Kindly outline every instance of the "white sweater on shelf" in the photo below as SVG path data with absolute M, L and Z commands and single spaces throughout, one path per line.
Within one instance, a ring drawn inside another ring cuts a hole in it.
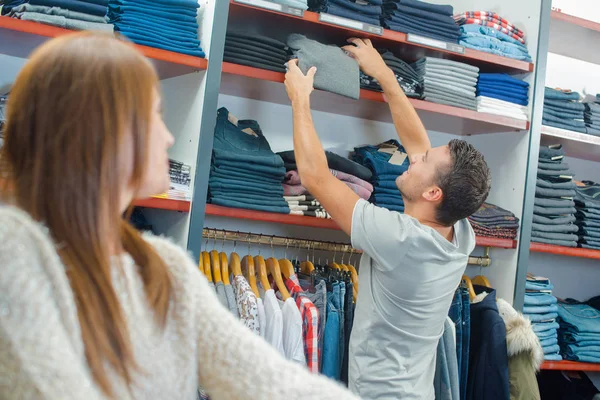
M 155 327 L 151 309 L 146 301 L 142 282 L 132 258 L 128 254 L 120 256 L 121 269 L 120 273 L 118 259 L 114 259 L 112 275 L 114 286 L 125 315 L 136 359 L 143 372 L 136 373 L 130 392 L 113 370 L 108 370 L 117 399 L 195 399 L 198 383 L 215 399 L 329 399 L 333 400 L 358 399 L 345 389 L 325 377 L 312 374 L 305 368 L 286 360 L 260 337 L 251 333 L 222 306 L 189 256 L 176 245 L 163 238 L 147 235 L 145 239 L 154 247 L 172 271 L 174 291 L 164 332 Z M 92 376 L 86 361 L 75 301 L 65 270 L 46 228 L 32 219 L 28 214 L 14 207 L 0 206 L 0 399 L 81 399 L 92 400 L 105 398 Z

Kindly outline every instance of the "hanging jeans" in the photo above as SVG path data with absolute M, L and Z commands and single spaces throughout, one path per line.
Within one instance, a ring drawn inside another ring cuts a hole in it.
M 332 379 L 339 380 L 340 376 L 341 362 L 341 358 L 339 352 L 340 348 L 339 344 L 340 338 L 340 321 L 341 313 L 339 308 L 340 288 L 338 283 L 332 283 L 332 291 L 327 293 L 327 319 L 324 336 L 323 353 L 323 361 L 322 374 Z

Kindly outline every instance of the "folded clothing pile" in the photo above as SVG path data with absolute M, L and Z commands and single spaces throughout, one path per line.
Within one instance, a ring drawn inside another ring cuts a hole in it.
M 532 229 L 531 240 L 535 242 L 571 247 L 577 247 L 578 238 L 577 234 L 578 228 L 574 223 L 576 210 L 573 199 L 576 194 L 573 176 L 567 164 L 563 162 L 564 151 L 560 145 L 554 146 L 540 146 Z
M 383 59 L 386 64 L 394 73 L 397 80 L 407 97 L 420 98 L 422 94 L 422 88 L 419 75 L 412 66 L 394 55 L 388 50 L 379 50 Z M 360 71 L 360 82 L 361 88 L 376 91 L 383 91 L 378 81 Z
M 584 102 L 585 111 L 584 112 L 584 120 L 586 127 L 587 133 L 596 136 L 600 136 L 600 102 L 599 95 L 594 96 L 594 101 L 590 102 Z
M 154 197 L 182 200 L 191 200 L 192 196 L 191 189 L 191 166 L 169 158 L 170 172 L 170 187 L 169 191 L 163 194 Z
M 456 23 L 460 25 L 461 32 L 458 43 L 463 46 L 469 48 L 527 62 L 533 61 L 525 44 L 525 34 L 504 18 L 500 17 L 497 13 L 488 11 L 469 11 L 453 16 Z
M 404 212 L 404 203 L 400 192 L 396 184 L 396 178 L 408 170 L 410 162 L 405 150 L 397 140 L 392 139 L 374 146 L 370 145 L 358 147 L 355 147 L 352 159 L 368 168 L 372 173 L 371 182 L 373 186 L 373 192 L 370 201 L 375 204 L 393 211 Z
M 286 172 L 283 161 L 279 155 L 273 153 L 257 122 L 253 120 L 239 120 L 229 113 L 225 107 L 218 110 L 217 120 L 214 137 L 213 152 L 209 182 L 208 202 L 214 204 L 227 207 L 240 208 L 262 211 L 289 214 L 290 210 L 287 203 L 284 199 L 282 183 Z
M 528 101 L 529 83 L 520 80 L 503 73 L 480 73 L 477 85 L 477 111 L 500 115 L 523 120 L 528 120 Z
M 204 58 L 205 54 L 200 45 L 198 34 L 199 26 L 197 20 L 197 15 L 199 4 L 196 0 L 109 0 L 107 17 L 110 23 L 115 25 L 115 31 L 125 36 L 135 43 L 138 44 L 189 55 Z
M 293 51 L 298 60 L 298 65 L 304 74 L 314 65 L 317 69 L 314 79 L 314 87 L 323 90 L 338 94 L 355 99 L 359 99 L 360 89 L 359 68 L 356 60 L 350 57 L 340 48 L 336 46 L 328 45 L 323 44 L 299 34 L 292 34 L 288 37 L 287 44 Z
M 576 208 L 576 223 L 579 228 L 578 237 L 579 235 L 578 246 L 584 248 L 600 250 L 600 184 L 590 181 L 583 181 L 576 186 L 576 194 L 574 199 Z
M 308 0 L 309 10 L 317 12 L 326 13 L 349 19 L 366 23 L 377 26 L 381 25 L 380 20 L 382 13 L 382 6 L 383 0 Z
M 476 87 L 480 68 L 463 63 L 449 60 L 430 57 L 425 57 L 414 63 L 413 66 L 419 75 L 423 88 L 423 98 L 434 103 L 449 105 L 477 111 L 476 92 Z
M 258 34 L 229 30 L 226 35 L 226 40 L 224 50 L 224 61 L 278 72 L 286 72 L 285 64 L 289 59 L 289 55 L 286 44 L 275 39 Z
M 108 0 L 5 0 L 2 9 L 2 15 L 6 15 L 10 17 L 73 30 L 88 30 L 112 32 L 114 28 L 112 24 L 108 24 L 105 18 L 107 12 Z
M 409 33 L 447 42 L 457 43 L 460 33 L 460 29 L 456 24 L 453 18 L 453 7 L 450 5 L 440 5 L 432 4 L 417 0 L 383 0 L 383 13 L 381 21 L 385 28 L 400 32 Z
M 526 289 L 524 301 L 523 314 L 531 320 L 533 330 L 536 334 L 544 351 L 544 359 L 550 361 L 559 361 L 563 358 L 559 355 L 560 349 L 558 339 L 558 331 L 559 325 L 557 321 L 558 313 L 557 298 L 551 294 L 554 287 L 547 278 L 539 277 L 528 274 L 525 289 Z
M 331 219 L 331 217 L 327 212 L 321 205 L 319 201 L 309 194 L 305 194 L 303 195 L 296 195 L 284 196 L 284 199 L 287 203 L 290 209 L 290 214 L 293 215 L 310 216 L 314 217 L 319 218 Z
M 544 125 L 582 133 L 587 133 L 584 117 L 585 105 L 579 102 L 580 96 L 577 92 L 558 90 L 546 87 L 544 95 L 544 103 L 542 123 Z
M 307 10 L 308 9 L 308 5 L 307 0 L 270 0 L 271 2 L 279 4 L 284 5 L 303 10 Z
M 519 225 L 519 219 L 511 212 L 489 203 L 484 203 L 476 213 L 469 217 L 470 222 L 476 235 L 487 237 L 513 239 L 517 237 Z
M 558 322 L 560 326 L 559 331 L 558 339 L 562 355 L 564 359 L 573 361 L 595 363 L 600 363 L 600 311 L 592 306 L 574 301 L 558 303 Z

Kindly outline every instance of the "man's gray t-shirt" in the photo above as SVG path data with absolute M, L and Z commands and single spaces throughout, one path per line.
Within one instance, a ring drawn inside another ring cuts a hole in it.
M 349 389 L 364 399 L 392 400 L 399 399 L 434 399 L 433 378 L 434 380 L 436 350 L 454 293 L 459 284 L 467 264 L 469 255 L 475 247 L 475 235 L 468 221 L 463 219 L 454 225 L 454 241 L 450 242 L 432 228 L 422 224 L 414 218 L 373 205 L 362 199 L 356 203 L 353 214 L 351 238 L 353 247 L 364 251 L 360 264 L 359 280 L 360 284 L 349 351 Z

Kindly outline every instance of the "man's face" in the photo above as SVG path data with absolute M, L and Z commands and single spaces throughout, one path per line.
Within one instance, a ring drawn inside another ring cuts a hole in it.
M 451 163 L 451 157 L 448 145 L 446 145 L 429 149 L 426 153 L 413 155 L 409 169 L 396 179 L 396 184 L 405 200 L 408 201 L 414 201 L 421 197 L 429 188 L 436 186 L 435 179 L 437 173 L 442 170 L 449 167 Z

